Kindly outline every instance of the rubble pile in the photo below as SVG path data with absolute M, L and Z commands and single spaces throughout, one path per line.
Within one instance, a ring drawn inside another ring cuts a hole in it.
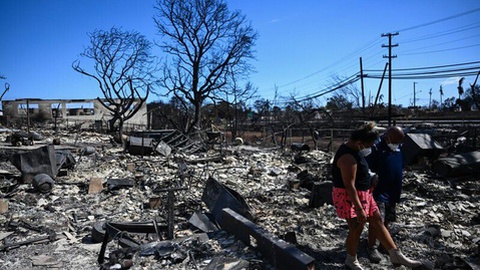
M 192 216 L 210 213 L 203 197 L 208 178 L 213 178 L 226 187 L 237 192 L 248 205 L 254 223 L 273 235 L 290 243 L 315 260 L 315 269 L 344 269 L 346 229 L 346 222 L 338 218 L 332 205 L 318 202 L 314 197 L 328 198 L 328 188 L 313 192 L 315 185 L 329 183 L 332 154 L 316 150 L 262 148 L 245 145 L 230 145 L 192 153 L 173 150 L 170 155 L 132 155 L 112 143 L 108 135 L 86 132 L 57 136 L 61 143 L 55 146 L 55 150 L 71 151 L 76 166 L 56 175 L 53 185 L 41 190 L 22 180 L 21 173 L 7 160 L 13 152 L 52 144 L 54 135 L 44 132 L 42 141 L 36 141 L 35 145 L 13 146 L 5 141 L 7 134 L 1 134 L 0 201 L 0 269 L 276 269 L 254 246 L 244 243 L 220 228 L 213 230 L 202 229 L 199 222 L 192 222 Z M 478 269 L 480 265 L 480 184 L 478 176 L 442 177 L 433 175 L 427 170 L 406 170 L 402 202 L 399 206 L 399 219 L 391 229 L 395 241 L 405 254 L 423 260 L 426 269 Z M 149 233 L 119 233 L 109 239 L 105 223 L 137 224 L 136 229 L 148 228 Z M 359 261 L 373 269 L 392 268 L 386 253 L 380 264 L 369 264 L 366 254 L 366 233 L 365 229 L 359 252 Z M 133 247 L 121 246 L 122 240 L 139 243 Z M 105 250 L 102 257 L 102 243 L 105 239 Z

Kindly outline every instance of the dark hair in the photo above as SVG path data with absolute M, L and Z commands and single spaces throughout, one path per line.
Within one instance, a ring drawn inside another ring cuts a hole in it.
M 377 132 L 373 129 L 375 128 L 375 123 L 373 122 L 369 122 L 364 124 L 360 127 L 352 132 L 350 139 L 354 141 L 360 141 L 366 143 L 375 141 L 378 137 L 378 136 Z

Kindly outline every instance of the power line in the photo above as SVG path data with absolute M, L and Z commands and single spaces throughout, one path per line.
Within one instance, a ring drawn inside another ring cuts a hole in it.
M 426 75 L 442 74 L 453 73 L 465 73 L 474 72 L 480 70 L 480 66 L 476 66 L 476 67 L 465 68 L 459 69 L 444 70 L 434 71 L 430 71 L 411 73 L 396 73 L 391 76 L 407 76 Z M 365 77 L 373 77 L 375 76 L 380 77 L 380 75 L 370 75 L 370 74 Z
M 420 75 L 435 74 L 439 74 L 451 72 L 468 72 L 473 70 L 474 71 L 480 69 L 480 66 L 475 66 L 477 67 L 472 67 L 456 69 L 447 70 L 429 71 L 413 73 L 399 73 L 394 75 L 400 75 L 404 76 L 409 75 Z
M 334 63 L 331 64 L 317 71 L 306 76 L 291 82 L 279 86 L 277 87 L 282 88 L 296 83 L 300 81 L 304 80 L 322 72 L 332 67 L 341 63 L 350 58 L 350 56 L 354 55 L 367 49 L 374 46 L 379 39 L 380 38 L 375 38 L 375 39 L 362 46 L 358 49 L 344 57 Z
M 480 65 L 477 66 L 460 68 L 453 68 L 444 70 L 399 74 L 392 74 L 392 79 L 401 80 L 406 79 L 410 80 L 415 79 L 433 79 L 438 78 L 461 77 L 476 75 L 480 69 Z M 337 83 L 321 89 L 309 95 L 303 96 L 298 98 L 297 101 L 301 102 L 311 100 L 331 93 L 341 89 L 360 80 L 359 73 L 356 73 Z M 392 69 L 392 71 L 404 71 L 428 69 L 435 69 L 449 67 L 455 67 L 476 64 L 480 63 L 480 61 L 474 61 L 474 62 L 451 64 L 429 67 L 423 67 L 404 69 Z M 372 74 L 374 75 L 365 75 L 366 78 L 376 79 L 380 79 L 384 76 Z M 284 103 L 290 102 L 287 100 L 281 102 Z
M 378 38 L 369 42 L 362 46 L 358 49 L 335 62 L 319 70 L 301 78 L 279 86 L 275 87 L 279 89 L 294 85 L 298 83 L 306 80 L 316 75 L 342 63 L 344 63 L 357 53 L 363 52 L 375 46 L 375 42 L 379 39 Z M 470 29 L 480 27 L 480 26 L 475 26 L 475 24 L 470 24 L 468 25 L 451 29 L 447 31 L 440 32 L 429 37 L 425 37 L 414 40 L 406 41 L 408 42 L 412 42 L 440 36 L 450 34 L 456 33 L 461 31 L 465 31 Z M 416 28 L 463 16 L 480 10 L 480 8 L 469 11 L 455 15 L 451 16 L 431 22 L 407 28 L 400 31 L 405 31 Z M 294 88 L 295 90 L 302 89 L 299 91 L 308 91 L 308 88 L 314 87 L 322 81 L 326 80 L 326 77 L 331 75 L 327 75 L 324 77 L 315 79 L 315 80 L 302 85 L 298 85 Z M 364 66 L 368 66 L 370 61 L 375 57 L 362 56 L 363 59 L 365 59 Z M 355 63 L 352 63 L 344 67 L 344 70 L 348 70 L 358 65 L 355 58 Z M 372 55 L 373 56 L 380 54 L 380 52 L 373 52 Z M 376 61 L 372 66 L 382 62 L 383 61 Z M 401 55 L 410 55 L 410 53 L 401 53 Z M 341 72 L 341 70 L 337 69 L 336 73 Z M 437 52 L 446 51 L 444 50 L 440 50 Z M 457 49 L 462 49 L 460 48 L 454 48 Z
M 384 61 L 380 60 L 375 62 L 376 56 L 382 53 L 380 52 L 370 50 L 375 47 L 375 45 L 379 38 L 377 38 L 362 46 L 356 50 L 337 61 L 319 70 L 301 78 L 279 86 L 276 86 L 276 90 L 281 89 L 280 92 L 284 92 L 288 86 L 292 86 L 291 90 L 303 92 L 305 93 L 314 89 L 318 89 L 318 85 L 333 75 L 326 74 L 321 77 L 317 77 L 313 80 L 307 81 L 307 79 L 333 68 L 333 67 L 337 67 L 335 73 L 337 74 L 343 70 L 347 71 L 358 65 L 357 60 L 352 58 L 355 54 L 370 51 L 372 52 L 368 54 L 373 56 L 369 57 L 361 56 L 364 60 L 364 66 L 375 66 Z M 450 35 L 461 32 L 480 27 L 477 23 L 474 23 L 429 35 L 420 38 L 404 41 L 407 42 L 414 42 L 427 39 L 430 39 L 446 35 Z M 410 27 L 399 30 L 397 31 L 407 31 L 418 28 L 449 20 L 480 11 L 480 8 L 475 9 L 433 21 Z M 441 74 L 418 74 L 400 75 L 396 74 L 391 77 L 397 79 L 402 75 L 402 78 L 410 76 L 423 76 L 422 78 L 426 76 L 430 78 L 441 76 L 446 76 Z M 302 97 L 306 99 L 319 95 L 321 96 L 330 92 L 323 93 L 332 89 L 332 85 L 331 86 Z M 432 53 L 450 50 L 456 50 L 471 47 L 478 45 L 472 45 L 435 51 L 423 52 L 424 53 Z M 370 74 L 367 78 L 380 78 L 375 74 Z M 467 72 L 461 73 L 461 70 L 454 74 L 471 74 Z M 401 55 L 408 55 L 415 54 L 417 53 L 401 53 Z M 366 70 L 364 72 L 370 72 L 372 71 Z
M 406 28 L 399 30 L 393 31 L 396 32 L 403 32 L 427 26 L 441 22 L 449 20 L 463 16 L 480 11 L 480 8 L 475 8 L 477 9 L 470 10 L 465 12 L 450 16 L 440 19 L 429 22 L 414 26 Z
M 458 33 L 472 29 L 480 27 L 480 23 L 474 23 L 468 25 L 455 28 L 448 30 L 443 31 L 420 37 L 407 40 L 401 41 L 402 44 L 415 42 L 430 39 L 439 37 Z M 471 25 L 475 25 L 477 26 L 472 26 Z M 468 28 L 464 28 L 466 27 L 468 27 Z M 456 30 L 459 29 L 461 30 Z
M 333 85 L 324 88 L 316 92 L 309 95 L 303 96 L 298 98 L 297 101 L 302 102 L 308 100 L 314 99 L 325 95 L 340 89 L 357 81 L 360 79 L 359 74 L 360 73 L 355 73 L 357 74 L 352 75 L 345 79 Z
M 473 72 L 457 73 L 448 73 L 436 75 L 419 75 L 399 76 L 394 75 L 393 74 L 392 79 L 399 80 L 413 80 L 426 79 L 424 80 L 431 79 L 439 79 L 443 78 L 460 77 L 472 76 L 476 75 L 479 71 L 471 71 Z M 381 77 L 372 77 L 374 76 L 368 78 L 378 79 L 381 79 Z
M 473 62 L 468 62 L 460 63 L 450 64 L 435 66 L 420 67 L 412 68 L 408 68 L 392 69 L 392 71 L 404 71 L 415 70 L 430 69 L 443 68 L 447 67 L 464 66 L 468 65 L 479 64 L 480 62 L 480 61 L 471 61 Z M 384 70 L 366 70 L 364 71 L 377 72 L 381 72 Z
M 397 75 L 392 75 L 392 79 L 401 80 L 405 80 L 426 79 L 437 79 L 442 78 L 459 77 L 463 77 L 476 75 L 478 73 L 478 69 L 476 70 L 462 72 L 458 71 L 458 72 L 453 71 L 437 74 L 420 74 L 422 73 L 417 74 L 401 75 L 403 74 Z M 382 75 L 368 75 L 367 78 L 376 79 L 382 79 Z
M 440 50 L 430 51 L 414 53 L 403 53 L 400 55 L 413 55 L 424 54 L 435 53 L 449 51 L 457 50 L 462 49 L 473 47 L 480 46 L 480 44 L 473 44 L 475 45 L 471 45 L 465 46 L 452 48 Z

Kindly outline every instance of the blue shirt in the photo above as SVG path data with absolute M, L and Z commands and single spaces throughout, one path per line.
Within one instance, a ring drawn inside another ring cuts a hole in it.
M 403 171 L 403 155 L 400 148 L 394 151 L 392 151 L 384 141 L 381 140 L 372 147 L 372 153 L 366 157 L 370 169 L 378 175 L 379 180 L 378 184 L 374 190 L 374 196 L 377 201 L 388 203 L 396 203 L 400 202 L 400 197 L 402 189 Z

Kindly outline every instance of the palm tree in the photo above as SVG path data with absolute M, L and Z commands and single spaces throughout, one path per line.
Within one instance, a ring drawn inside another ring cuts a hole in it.
M 464 90 L 462 85 L 465 78 L 463 77 L 459 79 L 459 86 L 457 87 L 459 95 L 459 99 L 461 99 L 461 95 L 465 94 L 464 93 Z

